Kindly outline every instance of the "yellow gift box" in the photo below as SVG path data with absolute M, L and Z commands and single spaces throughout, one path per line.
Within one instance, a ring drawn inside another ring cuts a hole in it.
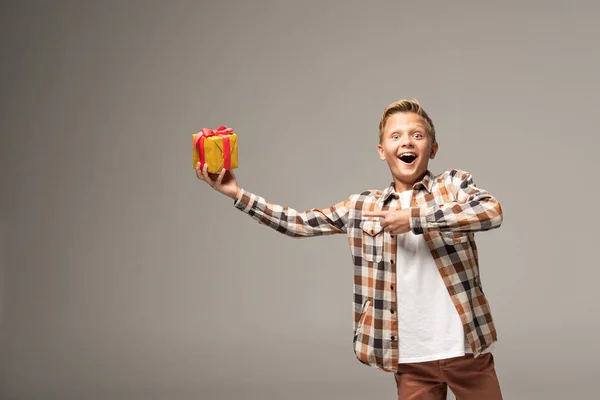
M 209 173 L 219 173 L 223 168 L 230 170 L 238 167 L 238 149 L 237 136 L 232 129 L 222 126 L 215 130 L 204 128 L 198 133 L 192 135 L 193 158 L 193 168 L 196 168 L 196 164 L 200 161 L 202 169 L 207 162 Z

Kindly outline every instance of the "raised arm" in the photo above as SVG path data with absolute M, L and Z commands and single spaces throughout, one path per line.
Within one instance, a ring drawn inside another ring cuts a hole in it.
M 229 171 L 222 170 L 220 174 L 211 174 L 207 172 L 207 164 L 202 169 L 198 163 L 196 167 L 196 174 L 199 179 L 204 181 L 215 190 L 233 199 L 235 207 L 251 216 L 251 217 L 283 234 L 297 238 L 344 233 L 347 231 L 348 215 L 348 208 L 352 197 L 346 200 L 325 209 L 316 208 L 302 212 L 283 206 L 268 203 L 261 197 L 251 193 L 239 187 L 233 170 Z
M 487 191 L 476 186 L 470 173 L 458 170 L 451 170 L 448 176 L 446 186 L 454 195 L 457 201 L 433 207 L 425 206 L 411 208 L 410 227 L 415 234 L 420 234 L 431 230 L 448 231 L 462 231 L 467 232 L 484 231 L 500 227 L 503 219 L 502 210 L 499 202 Z

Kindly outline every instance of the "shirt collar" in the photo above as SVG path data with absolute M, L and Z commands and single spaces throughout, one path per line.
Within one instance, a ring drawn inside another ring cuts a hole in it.
M 413 184 L 412 189 L 415 190 L 424 189 L 431 194 L 433 182 L 433 175 L 428 169 L 423 177 L 420 181 Z M 384 190 L 380 199 L 384 205 L 390 196 L 395 195 L 395 183 L 392 181 L 388 187 Z

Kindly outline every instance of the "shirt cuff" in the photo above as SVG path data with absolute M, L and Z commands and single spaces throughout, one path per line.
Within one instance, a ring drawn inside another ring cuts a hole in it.
M 234 200 L 233 205 L 237 208 L 241 210 L 245 210 L 246 209 L 251 205 L 252 201 L 252 197 L 251 193 L 247 191 L 242 188 L 240 188 L 240 190 L 236 199 Z
M 420 207 L 410 207 L 411 215 L 409 219 L 411 231 L 417 235 L 422 234 L 428 231 L 427 226 L 427 222 L 426 218 L 424 214 L 424 210 Z

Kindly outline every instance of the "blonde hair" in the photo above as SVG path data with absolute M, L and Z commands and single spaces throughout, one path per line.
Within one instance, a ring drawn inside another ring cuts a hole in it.
M 394 114 L 402 112 L 411 112 L 419 115 L 425 124 L 433 143 L 436 143 L 435 132 L 435 128 L 433 122 L 425 111 L 421 106 L 417 99 L 408 100 L 406 99 L 402 99 L 391 104 L 386 107 L 382 114 L 379 125 L 379 143 L 381 143 L 384 127 L 389 117 Z

